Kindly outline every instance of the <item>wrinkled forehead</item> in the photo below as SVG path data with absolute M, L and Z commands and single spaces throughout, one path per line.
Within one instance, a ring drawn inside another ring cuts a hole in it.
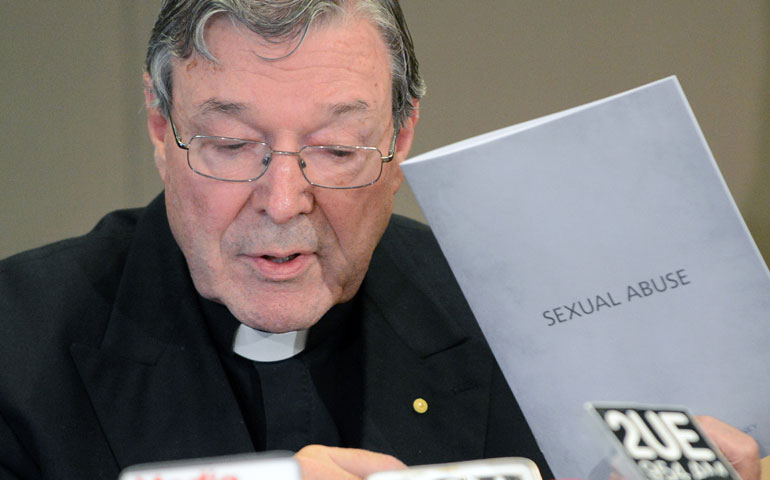
M 198 54 L 175 60 L 172 74 L 175 85 L 172 104 L 192 115 L 199 113 L 232 114 L 253 113 L 274 118 L 283 111 L 310 116 L 316 113 L 334 114 L 367 113 L 381 120 L 389 119 L 391 112 L 390 68 L 387 48 L 376 27 L 366 18 L 349 16 L 336 18 L 332 21 L 315 23 L 300 37 L 279 42 L 264 38 L 226 15 L 219 15 L 208 22 L 205 34 L 206 44 L 213 60 Z

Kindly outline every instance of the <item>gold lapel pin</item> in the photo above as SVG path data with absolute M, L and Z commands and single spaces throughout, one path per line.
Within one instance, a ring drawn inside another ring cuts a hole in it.
M 418 414 L 422 414 L 426 413 L 428 409 L 428 405 L 427 401 L 422 398 L 418 398 L 416 399 L 415 399 L 412 406 L 413 406 L 414 411 L 418 413 Z

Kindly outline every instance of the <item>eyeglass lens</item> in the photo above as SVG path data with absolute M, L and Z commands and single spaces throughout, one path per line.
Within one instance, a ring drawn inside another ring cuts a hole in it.
M 188 155 L 188 161 L 192 169 L 204 175 L 222 180 L 241 181 L 253 180 L 263 175 L 273 158 L 283 154 L 298 155 L 301 159 L 299 163 L 305 177 L 311 184 L 334 188 L 350 188 L 371 184 L 379 178 L 382 168 L 381 152 L 373 147 L 327 146 L 306 146 L 297 153 L 291 152 L 275 152 L 265 143 L 235 139 L 197 136 L 191 139 Z

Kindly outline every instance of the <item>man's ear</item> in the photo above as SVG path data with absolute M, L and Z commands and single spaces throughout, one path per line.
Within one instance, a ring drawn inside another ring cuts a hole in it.
M 152 80 L 147 72 L 143 76 L 145 103 L 147 114 L 147 126 L 150 139 L 154 147 L 154 156 L 156 167 L 165 184 L 167 174 L 165 137 L 168 130 L 168 121 L 166 117 L 158 107 L 154 105 L 155 101 L 155 91 L 152 84 Z
M 414 99 L 414 107 L 409 117 L 405 120 L 400 128 L 396 142 L 394 154 L 395 172 L 391 181 L 392 195 L 396 194 L 404 180 L 404 174 L 400 167 L 400 163 L 406 159 L 411 148 L 414 137 L 416 125 L 419 119 L 419 101 Z
M 394 159 L 399 164 L 406 159 L 411 148 L 415 133 L 415 129 L 419 119 L 419 100 L 413 100 L 414 107 L 410 115 L 403 123 L 400 129 L 396 143 Z

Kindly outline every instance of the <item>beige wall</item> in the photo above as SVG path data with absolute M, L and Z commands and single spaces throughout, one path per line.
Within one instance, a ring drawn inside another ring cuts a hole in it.
M 766 258 L 770 257 L 770 123 L 770 0 L 728 2 L 711 0 L 665 1 L 598 0 L 586 1 L 448 0 L 402 0 L 429 88 L 423 103 L 414 153 L 610 95 L 671 74 L 678 75 L 735 199 Z M 152 0 L 102 0 L 98 3 L 72 0 L 31 0 L 0 3 L 1 100 L 0 111 L 0 226 L 0 257 L 34 246 L 87 231 L 106 210 L 144 204 L 160 190 L 143 124 L 141 74 L 144 44 L 160 1 Z M 398 196 L 397 211 L 423 218 L 407 189 Z

